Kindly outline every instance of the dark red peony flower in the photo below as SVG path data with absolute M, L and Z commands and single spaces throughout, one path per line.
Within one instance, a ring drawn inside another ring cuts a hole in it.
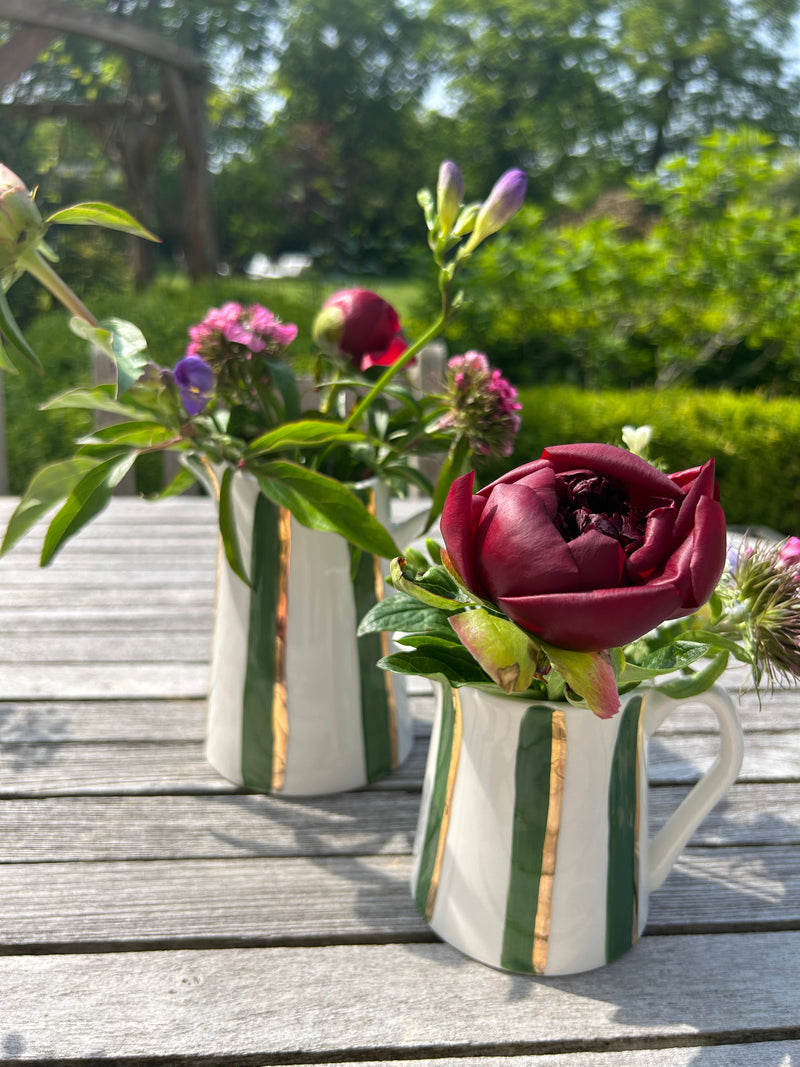
M 726 531 L 711 459 L 703 466 L 668 476 L 625 449 L 599 444 L 576 444 L 545 448 L 540 459 L 517 468 L 473 495 L 471 472 L 454 481 L 442 512 L 441 529 L 450 562 L 468 589 L 478 597 L 492 602 L 519 626 L 557 648 L 581 651 L 597 651 L 627 644 L 668 619 L 691 614 L 711 597 L 726 561 Z
M 347 358 L 363 371 L 372 366 L 392 365 L 408 347 L 400 334 L 400 320 L 393 306 L 372 291 L 357 288 L 339 291 L 326 300 L 314 323 L 312 331 L 314 342 L 329 355 Z

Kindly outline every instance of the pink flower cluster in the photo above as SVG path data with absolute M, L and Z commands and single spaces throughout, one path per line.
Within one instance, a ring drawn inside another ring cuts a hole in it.
M 491 368 L 485 354 L 475 351 L 470 352 L 452 357 L 448 362 L 446 376 L 446 398 L 451 410 L 440 421 L 440 429 L 452 429 L 466 437 L 473 452 L 477 454 L 507 457 L 513 453 L 515 439 L 521 424 L 520 410 L 517 391 L 498 369 Z
M 229 352 L 223 354 L 226 344 L 240 346 L 252 354 L 260 353 L 271 345 L 287 345 L 294 340 L 298 332 L 295 324 L 281 323 L 269 309 L 257 304 L 246 307 L 238 303 L 228 302 L 221 307 L 210 309 L 203 321 L 189 328 L 190 343 L 187 348 L 187 356 L 199 356 L 208 360 L 213 364 L 218 357 L 233 354 Z

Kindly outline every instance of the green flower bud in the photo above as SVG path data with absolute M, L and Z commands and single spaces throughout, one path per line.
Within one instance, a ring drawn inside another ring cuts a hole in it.
M 21 257 L 26 253 L 35 249 L 42 239 L 46 228 L 32 196 L 18 176 L 0 162 L 0 276 L 15 270 Z
M 446 235 L 450 233 L 460 210 L 464 194 L 464 182 L 460 171 L 456 164 L 449 160 L 444 160 L 439 169 L 437 188 L 437 210 L 441 234 Z

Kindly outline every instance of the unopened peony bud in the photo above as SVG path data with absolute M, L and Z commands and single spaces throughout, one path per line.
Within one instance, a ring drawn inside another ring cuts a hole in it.
M 20 258 L 27 252 L 36 248 L 44 235 L 45 227 L 40 213 L 35 204 L 32 196 L 18 176 L 7 167 L 0 163 L 0 275 L 15 268 Z
M 373 292 L 362 289 L 350 289 L 336 292 L 325 302 L 312 327 L 312 336 L 318 347 L 328 355 L 347 358 L 363 371 L 372 366 L 393 364 L 407 347 L 400 334 L 399 318 L 394 308 L 385 300 Z
M 482 204 L 477 215 L 474 228 L 463 250 L 463 254 L 468 254 L 482 241 L 502 228 L 519 210 L 524 200 L 527 187 L 527 178 L 521 169 L 513 169 L 504 173 L 496 183 L 489 196 Z
M 440 166 L 437 187 L 437 202 L 436 206 L 439 220 L 441 234 L 446 235 L 451 232 L 460 210 L 464 194 L 464 182 L 460 171 L 456 164 L 449 160 L 444 160 Z

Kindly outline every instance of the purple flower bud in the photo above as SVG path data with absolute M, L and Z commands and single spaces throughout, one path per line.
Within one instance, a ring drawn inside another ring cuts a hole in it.
M 523 204 L 527 187 L 527 177 L 521 169 L 513 169 L 504 173 L 495 184 L 488 197 L 479 209 L 474 228 L 463 250 L 465 254 L 470 252 L 482 241 L 503 227 L 517 212 Z
M 460 171 L 456 164 L 449 160 L 444 160 L 440 166 L 437 187 L 437 211 L 439 218 L 441 234 L 449 234 L 458 216 L 464 196 L 464 182 Z
M 212 396 L 216 383 L 216 377 L 213 371 L 201 357 L 194 355 L 189 355 L 180 360 L 174 368 L 174 379 L 179 390 L 182 402 L 187 413 L 191 416 L 196 415 L 205 408 Z
M 15 268 L 20 257 L 26 252 L 36 248 L 44 234 L 45 228 L 41 215 L 35 204 L 32 196 L 19 177 L 6 166 L 0 163 L 0 275 Z

